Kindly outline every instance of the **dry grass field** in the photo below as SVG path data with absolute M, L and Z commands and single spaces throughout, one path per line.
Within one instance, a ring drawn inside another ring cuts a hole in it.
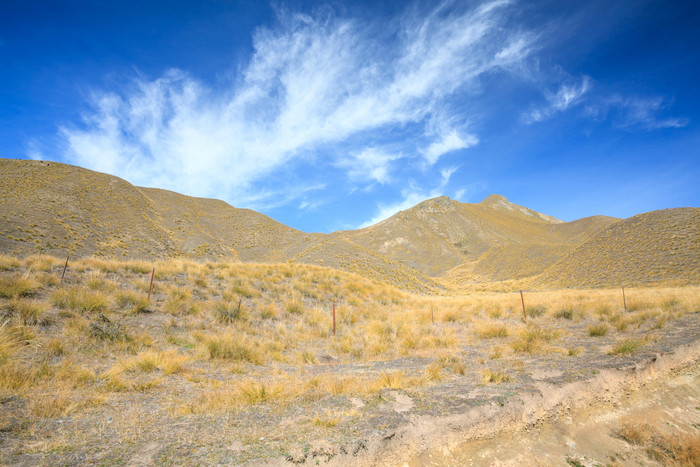
M 24 258 L 0 255 L 0 464 L 172 463 L 185 464 L 235 463 L 275 459 L 293 462 L 324 461 L 342 456 L 360 456 L 399 427 L 420 416 L 447 416 L 484 404 L 502 404 L 545 383 L 560 385 L 590 378 L 606 368 L 615 369 L 696 341 L 700 335 L 700 287 L 626 288 L 627 312 L 619 289 L 576 289 L 525 293 L 526 321 L 517 291 L 472 293 L 468 295 L 415 295 L 361 276 L 324 267 L 291 263 L 271 264 L 186 261 L 120 261 L 89 258 L 71 260 L 62 283 L 64 259 L 38 255 Z M 156 270 L 150 301 L 148 296 L 152 267 Z M 332 335 L 334 303 L 336 312 L 336 334 Z

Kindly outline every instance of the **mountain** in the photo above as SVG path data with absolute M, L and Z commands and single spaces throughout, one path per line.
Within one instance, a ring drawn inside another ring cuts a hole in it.
M 663 284 L 700 284 L 700 208 L 675 208 L 644 213 L 619 221 L 600 231 L 591 238 L 569 252 L 565 257 L 549 268 L 534 280 L 534 284 L 562 287 L 621 286 Z
M 330 246 L 327 235 L 301 232 L 252 210 L 235 208 L 220 200 L 190 197 L 166 190 L 136 187 L 117 177 L 55 162 L 0 159 L 0 193 L 2 197 L 2 213 L 0 217 L 0 252 L 23 255 L 45 253 L 59 256 L 70 255 L 153 259 L 182 256 L 207 259 L 226 258 L 252 262 L 277 262 L 294 261 L 324 265 L 363 274 L 410 291 L 427 292 L 441 288 L 435 281 L 406 266 L 346 240 L 336 241 Z
M 538 258 L 543 253 L 548 259 L 543 264 L 552 263 L 568 250 L 569 246 L 579 243 L 616 220 L 602 216 L 567 223 L 524 207 L 516 205 L 499 195 L 491 195 L 478 204 L 463 203 L 444 197 L 427 200 L 410 209 L 398 213 L 386 220 L 361 230 L 341 232 L 335 234 L 402 263 L 429 276 L 439 276 L 456 267 L 464 267 L 477 270 L 480 258 L 487 258 L 482 265 L 484 277 L 501 279 L 514 278 L 507 273 L 508 267 L 501 272 L 500 261 L 494 262 L 490 257 L 503 258 L 515 250 L 530 251 L 535 244 Z M 524 270 L 529 276 L 532 272 L 529 268 Z M 521 271 L 516 277 L 524 277 Z M 516 255 L 511 261 L 518 261 Z
M 597 215 L 568 223 L 513 203 L 501 195 L 491 195 L 479 203 L 463 203 L 443 197 L 428 200 L 365 229 L 319 234 L 299 231 L 252 210 L 236 208 L 220 200 L 191 197 L 161 189 L 137 187 L 117 177 L 55 162 L 0 159 L 0 193 L 2 200 L 0 218 L 0 252 L 16 255 L 47 253 L 58 256 L 67 255 L 152 259 L 179 257 L 210 259 L 224 258 L 248 262 L 298 262 L 320 265 L 352 272 L 414 292 L 427 293 L 446 288 L 461 288 L 476 283 L 522 280 L 538 288 L 625 285 L 668 282 L 697 283 L 700 278 L 699 208 L 684 208 L 650 212 L 622 220 Z

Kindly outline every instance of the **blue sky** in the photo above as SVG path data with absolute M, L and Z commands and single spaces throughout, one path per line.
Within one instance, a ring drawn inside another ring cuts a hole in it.
M 369 225 L 431 197 L 445 195 L 463 202 L 478 202 L 492 192 L 502 194 L 514 202 L 567 221 L 596 214 L 626 217 L 649 210 L 700 204 L 700 7 L 689 1 L 470 1 L 364 2 L 150 1 L 4 1 L 0 2 L 0 156 L 61 161 L 117 175 L 137 185 L 165 188 L 190 195 L 220 198 L 235 206 L 255 209 L 300 230 L 326 232 Z

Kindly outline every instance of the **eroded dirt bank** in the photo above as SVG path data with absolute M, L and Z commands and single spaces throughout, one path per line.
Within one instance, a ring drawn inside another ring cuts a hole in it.
M 567 465 L 610 465 L 629 466 L 667 464 L 674 465 L 671 453 L 665 451 L 664 445 L 650 454 L 649 447 L 659 442 L 655 439 L 643 440 L 644 436 L 653 437 L 663 436 L 680 441 L 684 437 L 693 436 L 697 439 L 700 429 L 700 364 L 696 363 L 658 378 L 639 389 L 626 393 L 616 402 L 597 404 L 517 432 L 508 433 L 491 439 L 470 441 L 451 450 L 447 449 L 422 454 L 410 462 L 409 466 L 466 466 Z M 635 440 L 634 433 L 629 430 L 641 431 Z M 695 458 L 695 465 L 700 464 L 700 458 Z
M 643 449 L 626 446 L 622 440 L 614 436 L 613 428 L 622 416 L 657 416 L 676 426 L 697 430 L 700 414 L 697 402 L 700 398 L 700 342 L 694 341 L 667 353 L 655 355 L 617 369 L 604 369 L 590 379 L 556 385 L 545 381 L 537 383 L 535 391 L 514 395 L 504 401 L 496 401 L 447 417 L 418 416 L 402 427 L 369 444 L 368 449 L 356 456 L 346 455 L 332 458 L 331 465 L 482 465 L 534 465 L 565 464 L 569 459 L 586 465 L 592 462 L 615 462 L 625 465 L 635 465 L 654 462 L 644 456 Z

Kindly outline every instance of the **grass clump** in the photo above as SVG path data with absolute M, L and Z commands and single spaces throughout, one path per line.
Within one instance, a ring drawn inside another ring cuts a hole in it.
M 554 315 L 555 318 L 563 319 L 572 320 L 575 314 L 575 309 L 572 307 L 565 307 L 556 312 Z
M 231 324 L 237 321 L 244 319 L 245 315 L 242 309 L 242 298 L 236 303 L 231 301 L 223 300 L 215 302 L 212 308 L 212 312 L 217 321 L 223 324 Z
M 26 325 L 49 324 L 49 320 L 46 319 L 45 315 L 48 309 L 48 305 L 44 301 L 30 300 L 22 298 L 15 298 L 8 303 L 7 308 L 10 313 L 16 314 L 17 317 L 22 324 Z
M 303 312 L 303 306 L 302 302 L 298 299 L 293 299 L 285 302 L 285 308 L 288 313 L 293 314 L 302 314 Z
M 150 304 L 147 298 L 140 293 L 133 290 L 125 289 L 120 289 L 115 294 L 116 304 L 121 308 L 128 309 L 130 313 L 146 313 L 150 312 L 149 306 Z
M 103 292 L 75 287 L 56 290 L 52 296 L 52 301 L 55 306 L 62 309 L 68 309 L 73 311 L 77 310 L 87 312 L 104 311 L 110 303 L 109 296 Z
M 547 307 L 544 305 L 537 305 L 535 306 L 530 306 L 526 307 L 526 315 L 531 318 L 539 317 L 545 314 L 546 310 L 547 312 Z
M 606 324 L 602 323 L 601 324 L 597 324 L 589 326 L 587 330 L 590 337 L 601 337 L 606 335 L 608 331 L 608 327 Z
M 506 325 L 501 323 L 493 323 L 482 326 L 477 329 L 477 336 L 484 338 L 500 338 L 508 336 L 508 329 Z
M 7 298 L 17 298 L 17 297 L 30 295 L 40 288 L 40 283 L 28 274 L 21 275 L 15 274 L 16 275 L 0 276 L 0 297 Z
M 547 342 L 553 340 L 558 336 L 558 332 L 538 326 L 530 326 L 522 331 L 521 331 L 518 337 L 511 345 L 514 351 L 522 353 L 534 353 L 542 349 Z
M 502 370 L 495 371 L 489 370 L 483 370 L 483 380 L 484 384 L 494 383 L 497 384 L 511 381 L 510 380 L 510 377 Z
M 270 383 L 252 380 L 249 380 L 242 383 L 238 388 L 238 393 L 242 401 L 248 404 L 255 404 L 284 399 L 290 396 L 287 390 L 287 386 L 280 383 Z
M 609 353 L 612 355 L 617 355 L 630 354 L 635 352 L 638 348 L 642 346 L 642 342 L 638 340 L 634 339 L 627 339 L 617 344 Z
M 189 359 L 189 358 L 174 351 L 163 352 L 153 351 L 146 351 L 141 353 L 129 360 L 117 366 L 108 372 L 107 376 L 117 376 L 123 372 L 143 372 L 148 373 L 157 370 L 161 370 L 164 375 L 179 373 L 183 371 L 183 366 Z
M 664 465 L 673 465 L 694 467 L 700 465 L 700 434 L 695 433 L 678 435 L 663 434 L 654 429 L 651 425 L 633 420 L 625 420 L 616 434 L 622 439 L 630 444 L 644 447 L 648 456 Z
M 204 344 L 209 359 L 218 359 L 225 360 L 244 361 L 259 365 L 263 364 L 265 359 L 260 347 L 250 342 L 247 338 L 232 334 L 223 334 L 221 335 L 212 335 L 204 338 Z

